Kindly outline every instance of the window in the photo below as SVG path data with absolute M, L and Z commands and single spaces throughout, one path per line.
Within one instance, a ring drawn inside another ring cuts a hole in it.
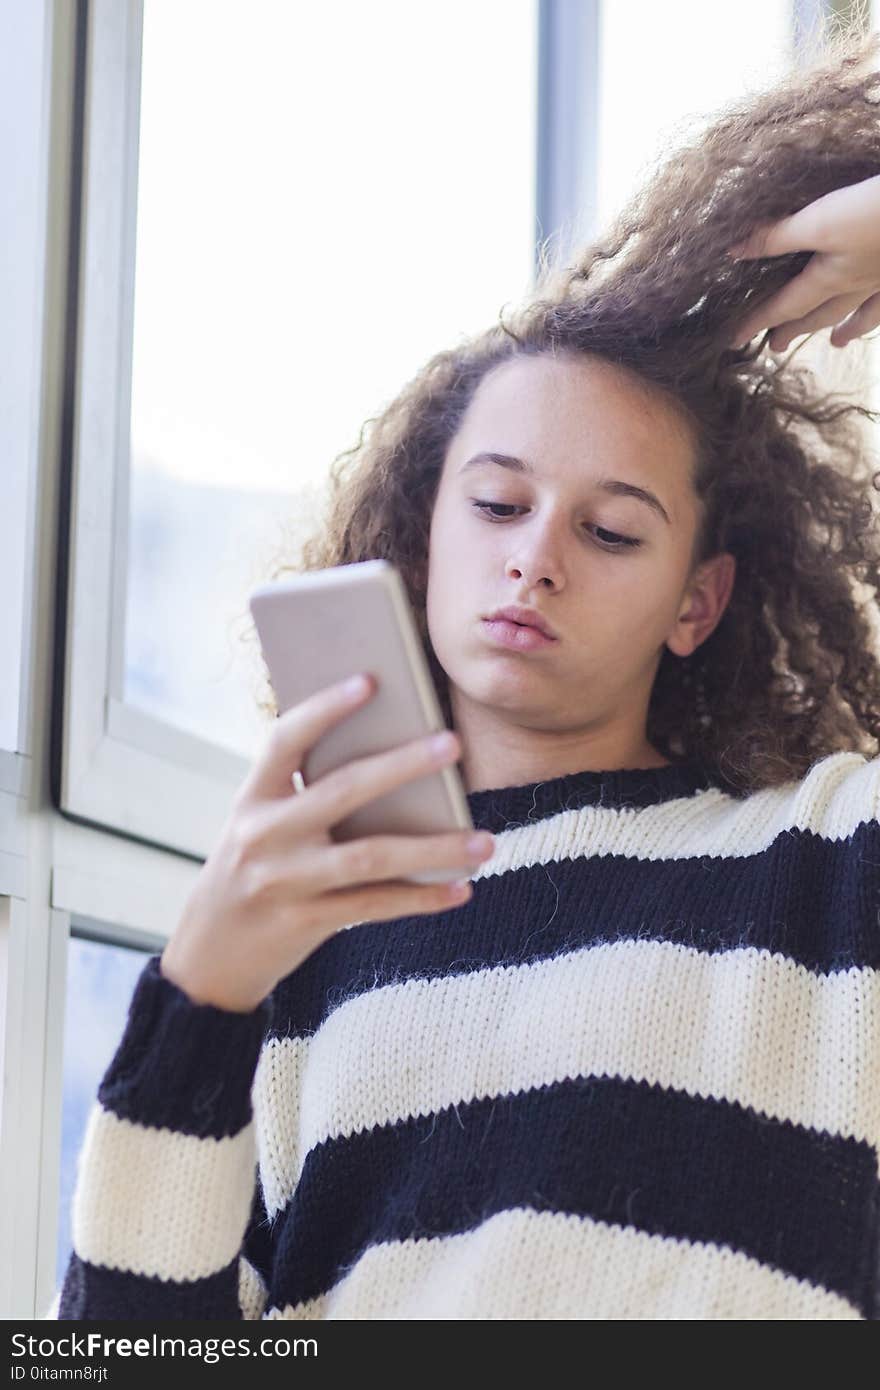
M 60 1189 L 57 1237 L 56 1276 L 58 1287 L 62 1283 L 72 1247 L 71 1234 L 71 1203 L 76 1181 L 77 1158 L 83 1142 L 87 1121 L 101 1080 L 121 1039 L 134 986 L 151 952 L 71 933 L 68 952 L 63 1058 Z
M 355 443 L 361 423 L 394 395 L 425 359 L 463 333 L 493 321 L 502 302 L 528 285 L 533 259 L 535 7 L 531 0 L 458 0 L 430 9 L 395 0 L 307 7 L 269 0 L 248 5 L 246 24 L 238 0 L 145 1 L 143 33 L 131 424 L 131 500 L 124 699 L 178 725 L 252 756 L 265 735 L 241 661 L 236 620 L 279 537 L 277 517 L 308 521 L 311 496 L 335 454 Z
M 261 672 L 246 599 L 282 546 L 290 556 L 320 495 L 329 465 L 431 355 L 462 335 L 496 321 L 502 305 L 528 289 L 534 269 L 538 9 L 534 0 L 455 0 L 430 10 L 397 0 L 304 7 L 281 0 L 259 0 L 243 12 L 236 0 L 181 0 L 173 5 L 92 0 L 89 7 L 89 94 L 84 187 L 81 382 L 75 445 L 78 531 L 73 543 L 67 738 L 58 779 L 66 814 L 202 858 L 219 835 L 227 801 L 268 732 L 255 700 Z
M 598 208 L 600 224 L 605 227 L 668 149 L 680 122 L 688 132 L 709 124 L 725 102 L 746 93 L 752 82 L 767 86 L 789 62 L 792 49 L 792 0 L 741 0 L 737 5 L 720 8 L 697 0 L 677 0 L 674 6 L 653 4 L 651 0 L 630 0 L 625 4 L 604 4 L 600 10 L 599 71 Z

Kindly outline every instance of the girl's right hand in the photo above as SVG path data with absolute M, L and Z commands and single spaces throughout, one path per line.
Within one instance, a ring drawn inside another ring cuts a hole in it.
M 263 751 L 235 796 L 218 844 L 200 870 L 180 921 L 161 955 L 160 972 L 194 1001 L 237 1012 L 251 1012 L 329 936 L 353 923 L 440 912 L 467 901 L 473 889 L 446 882 L 426 885 L 402 882 L 401 875 L 483 862 L 493 852 L 494 840 L 487 832 L 476 832 L 484 847 L 475 851 L 467 846 L 475 832 L 368 836 L 336 844 L 328 830 L 357 808 L 400 785 L 459 759 L 462 750 L 454 733 L 445 752 L 433 749 L 435 735 L 344 764 L 295 794 L 291 778 L 317 739 L 373 696 L 376 686 L 371 676 L 359 694 L 347 692 L 345 681 L 323 689 L 279 715 Z

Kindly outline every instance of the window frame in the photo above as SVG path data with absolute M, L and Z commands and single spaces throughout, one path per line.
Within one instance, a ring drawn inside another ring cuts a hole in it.
M 565 264 L 574 247 L 596 234 L 597 196 L 599 46 L 601 39 L 601 0 L 539 0 L 537 53 L 538 69 L 538 94 L 536 180 L 536 273 L 540 266 L 540 244 L 549 239 L 548 258 L 554 265 Z
M 70 451 L 61 464 L 69 470 L 71 501 L 65 579 L 63 679 L 56 688 L 58 737 L 52 780 L 61 816 L 203 862 L 219 838 L 232 794 L 248 772 L 248 761 L 222 745 L 179 728 L 124 701 L 124 645 L 130 481 L 130 422 L 143 0 L 88 0 L 85 113 L 83 135 L 75 410 Z M 594 136 L 584 101 L 576 124 L 564 118 L 564 102 L 577 99 L 576 56 L 586 33 L 595 41 L 598 0 L 538 0 L 539 101 L 536 218 L 543 229 L 559 216 L 574 221 L 573 204 L 582 194 L 576 171 L 592 166 L 588 147 Z
M 71 502 L 61 619 L 64 628 L 62 674 L 55 691 L 55 719 L 62 732 L 53 749 L 57 810 L 68 819 L 203 860 L 220 834 L 231 794 L 247 773 L 246 759 L 124 703 L 124 626 L 127 584 L 131 389 L 143 0 L 90 0 L 86 8 L 85 109 L 79 165 L 82 191 L 79 237 L 75 387 L 71 441 L 60 462 L 68 476 Z

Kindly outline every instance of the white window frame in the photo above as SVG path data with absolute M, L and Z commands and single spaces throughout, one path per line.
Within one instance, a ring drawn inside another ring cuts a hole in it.
M 219 836 L 231 796 L 247 772 L 246 759 L 124 702 L 124 627 L 128 566 L 130 417 L 143 0 L 92 0 L 89 4 L 83 144 L 75 414 L 70 464 L 71 500 L 61 719 L 62 735 L 58 749 L 59 811 L 73 819 L 204 860 Z
M 60 1169 L 62 1052 L 68 918 L 60 912 L 41 912 L 34 921 L 27 902 L 17 897 L 0 897 L 0 984 L 4 985 L 5 1011 L 3 1041 L 4 1076 L 0 1138 L 0 1284 L 0 1316 L 30 1319 L 46 1311 L 54 1291 Z
M 42 49 L 28 64 L 43 97 L 27 113 L 39 125 L 28 133 L 39 150 L 40 192 L 38 227 L 30 218 L 17 225 L 14 254 L 36 285 L 35 407 L 26 446 L 29 503 L 25 626 L 21 656 L 21 750 L 0 750 L 0 1052 L 2 1059 L 0 1117 L 0 1318 L 29 1319 L 45 1314 L 55 1289 L 67 948 L 72 923 L 109 942 L 139 944 L 158 951 L 175 926 L 201 863 L 58 814 L 59 691 L 67 608 L 64 602 L 64 522 L 71 510 L 66 489 L 65 444 L 75 412 L 75 379 L 68 366 L 75 343 L 79 256 L 74 258 L 78 171 L 75 141 L 78 96 L 84 79 L 85 0 L 59 6 L 52 0 L 3 0 L 30 9 L 29 22 L 41 24 Z M 15 44 L 17 16 L 7 15 L 3 30 Z

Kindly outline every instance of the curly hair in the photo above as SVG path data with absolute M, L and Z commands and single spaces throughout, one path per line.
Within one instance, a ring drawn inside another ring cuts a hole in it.
M 792 351 L 781 362 L 767 355 L 767 332 L 741 351 L 730 347 L 731 335 L 747 310 L 802 270 L 811 252 L 735 262 L 725 252 L 757 227 L 791 214 L 824 194 L 880 173 L 880 75 L 874 69 L 880 37 L 843 25 L 807 66 L 791 68 L 767 87 L 714 112 L 710 125 L 662 160 L 606 232 L 561 269 L 548 264 L 544 247 L 535 288 L 516 309 L 482 332 L 432 357 L 379 415 L 364 422 L 357 444 L 332 461 L 324 515 L 296 558 L 282 553 L 267 578 L 381 557 L 395 564 L 404 580 L 447 724 L 453 725 L 447 676 L 433 652 L 426 620 L 428 541 L 432 509 L 447 451 L 478 385 L 495 366 L 518 355 L 573 354 L 613 362 L 688 421 L 695 444 L 692 484 L 702 504 L 690 571 L 707 558 L 727 550 L 737 559 L 734 590 L 718 625 L 686 659 L 663 649 L 647 711 L 646 738 L 667 760 L 696 759 L 737 796 L 803 776 L 816 759 L 844 749 L 874 756 L 880 747 L 880 644 L 876 643 L 880 540 L 873 495 L 880 485 L 868 465 L 866 422 L 876 423 L 879 413 L 820 387 L 815 372 Z M 267 714 L 278 714 L 270 685 L 259 704 Z M 856 342 L 845 349 L 851 364 L 859 362 Z

